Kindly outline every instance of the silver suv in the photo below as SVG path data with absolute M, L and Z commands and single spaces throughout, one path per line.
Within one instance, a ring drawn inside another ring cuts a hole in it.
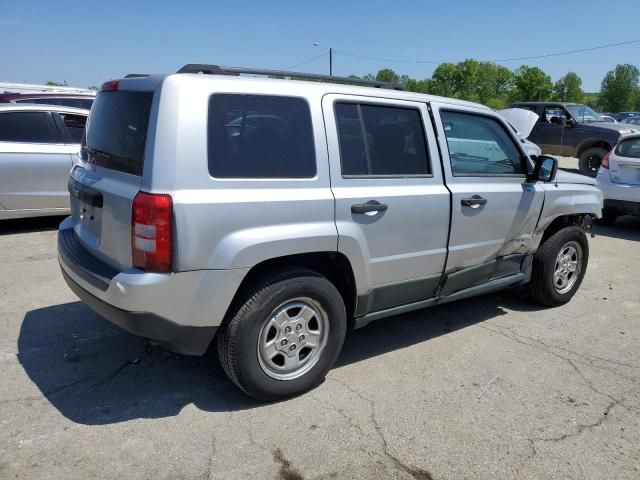
M 223 369 L 237 386 L 256 399 L 271 400 L 292 396 L 316 386 L 338 358 L 348 327 L 357 328 L 377 319 L 526 283 L 535 301 L 551 307 L 568 302 L 580 286 L 587 267 L 589 248 L 586 234 L 593 218 L 601 216 L 602 196 L 593 179 L 557 171 L 557 161 L 550 157 L 527 158 L 521 142 L 502 116 L 479 104 L 400 91 L 378 82 L 370 86 L 343 85 L 335 81 L 365 84 L 363 80 L 189 64 L 176 74 L 142 76 L 107 82 L 93 104 L 78 165 L 73 168 L 69 182 L 72 215 L 60 225 L 58 247 L 63 276 L 73 291 L 95 311 L 129 331 L 182 354 L 202 355 L 215 337 Z M 285 79 L 257 78 L 261 75 L 282 75 Z M 316 81 L 295 81 L 298 75 Z

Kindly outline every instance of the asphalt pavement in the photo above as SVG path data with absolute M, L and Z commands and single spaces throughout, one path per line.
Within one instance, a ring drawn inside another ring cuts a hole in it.
M 213 351 L 200 358 L 182 357 L 151 347 L 101 318 L 79 302 L 62 280 L 56 258 L 55 219 L 0 223 L 0 479 L 81 479 L 96 478 L 159 479 L 433 479 L 640 479 L 640 220 L 626 217 L 612 227 L 596 226 L 596 238 L 590 240 L 591 256 L 584 284 L 568 306 L 542 310 L 517 291 L 507 291 L 382 320 L 349 334 L 341 357 L 321 387 L 284 403 L 262 404 L 245 397 L 227 380 Z

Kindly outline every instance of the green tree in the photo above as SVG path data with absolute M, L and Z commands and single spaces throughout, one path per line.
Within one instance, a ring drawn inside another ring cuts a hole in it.
M 459 91 L 459 86 L 458 84 L 460 76 L 457 65 L 450 63 L 441 63 L 433 72 L 431 81 L 432 91 L 433 94 L 450 97 L 454 97 Z
M 431 80 L 427 78 L 420 80 L 410 78 L 402 79 L 401 77 L 403 87 L 408 91 L 420 93 L 431 93 L 432 89 Z
M 602 109 L 609 112 L 618 112 L 633 109 L 638 103 L 640 70 L 635 66 L 628 64 L 620 64 L 606 74 L 601 84 L 600 96 L 599 96 Z
M 582 80 L 575 72 L 569 72 L 557 81 L 554 86 L 554 98 L 559 101 L 565 102 L 584 103 L 584 93 L 582 89 Z
M 100 89 L 96 86 L 89 86 L 88 89 L 93 91 L 97 91 Z
M 66 86 L 66 82 L 64 83 L 59 82 L 49 80 L 51 81 L 47 81 L 46 84 L 48 86 Z
M 508 95 L 512 87 L 513 79 L 513 74 L 508 68 L 489 62 L 482 62 L 477 65 L 475 92 L 475 100 L 496 109 L 505 108 L 508 101 Z
M 385 69 L 379 70 L 375 78 L 375 80 L 382 82 L 386 82 L 397 83 L 400 81 L 400 78 L 396 72 L 391 69 Z
M 551 97 L 553 89 L 553 84 L 550 76 L 538 67 L 531 67 L 524 65 L 515 70 L 513 82 L 515 87 L 511 94 L 513 100 L 524 101 L 542 101 L 547 100 Z

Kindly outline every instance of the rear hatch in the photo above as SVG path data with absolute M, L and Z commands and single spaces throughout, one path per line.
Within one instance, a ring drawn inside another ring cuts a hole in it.
M 118 82 L 108 82 L 111 89 L 98 93 L 92 107 L 81 149 L 82 162 L 73 169 L 69 183 L 69 190 L 71 194 L 71 211 L 74 222 L 74 231 L 82 245 L 96 257 L 112 267 L 123 270 L 132 266 L 131 237 L 131 216 L 133 199 L 141 188 L 148 128 L 153 92 L 118 90 Z
M 615 149 L 614 154 L 610 156 L 610 174 L 612 182 L 617 183 L 635 185 L 640 185 L 640 137 L 634 137 L 621 140 Z

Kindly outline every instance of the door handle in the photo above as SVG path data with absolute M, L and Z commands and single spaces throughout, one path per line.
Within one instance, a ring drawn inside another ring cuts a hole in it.
M 365 214 L 373 212 L 382 212 L 388 210 L 388 205 L 380 203 L 374 200 L 372 200 L 362 204 L 356 204 L 351 206 L 351 212 L 358 214 Z
M 484 198 L 478 195 L 475 195 L 469 198 L 465 198 L 461 200 L 461 205 L 464 206 L 473 208 L 477 208 L 482 205 L 484 205 L 487 203 L 487 199 Z

